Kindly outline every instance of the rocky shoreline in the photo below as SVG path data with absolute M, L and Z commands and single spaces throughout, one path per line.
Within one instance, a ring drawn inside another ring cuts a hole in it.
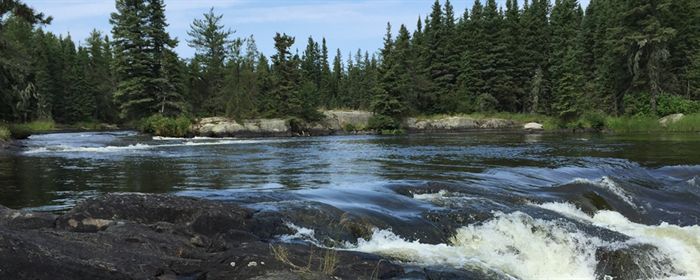
M 318 136 L 356 134 L 375 134 L 379 132 L 368 130 L 373 113 L 364 111 L 323 111 L 324 118 L 320 121 L 308 123 L 281 119 L 255 119 L 239 121 L 221 117 L 215 117 L 199 119 L 192 127 L 193 136 L 214 137 L 279 137 L 302 136 Z M 541 125 L 526 127 L 515 121 L 495 118 L 477 119 L 466 116 L 447 116 L 439 118 L 424 119 L 414 118 L 406 118 L 402 124 L 406 132 L 413 133 L 456 132 L 491 130 L 543 130 Z
M 0 279 L 398 279 L 411 278 L 416 279 L 465 278 L 468 272 L 422 269 L 408 271 L 406 267 L 379 256 L 352 251 L 332 250 L 304 242 L 282 242 L 282 237 L 296 234 L 292 223 L 323 223 L 324 236 L 338 236 L 337 240 L 354 240 L 368 233 L 370 224 L 357 217 L 327 205 L 290 205 L 288 209 L 272 212 L 248 209 L 237 204 L 166 195 L 138 194 L 108 194 L 84 201 L 65 214 L 17 211 L 0 206 Z

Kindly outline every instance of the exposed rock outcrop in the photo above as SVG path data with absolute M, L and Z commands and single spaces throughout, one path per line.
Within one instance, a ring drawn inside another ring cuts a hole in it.
M 291 126 L 289 120 L 277 119 L 262 119 L 244 120 L 242 123 L 232 119 L 221 117 L 213 117 L 202 119 L 192 127 L 193 134 L 200 136 L 223 137 L 247 137 L 270 136 L 291 136 Z
M 428 132 L 441 131 L 462 131 L 478 129 L 512 129 L 517 127 L 517 123 L 511 120 L 497 119 L 476 119 L 464 116 L 449 116 L 449 117 L 429 119 L 407 118 L 404 122 L 404 126 L 410 131 L 424 131 Z
M 369 126 L 369 122 L 373 115 L 371 112 L 361 111 L 349 111 L 331 110 L 323 112 L 323 119 L 313 122 L 304 122 L 296 120 L 270 119 L 259 119 L 239 121 L 222 117 L 203 118 L 191 127 L 195 136 L 227 137 L 304 136 L 316 136 L 355 133 L 359 131 L 366 131 Z M 413 132 L 443 132 L 477 130 L 502 130 L 519 128 L 520 124 L 511 120 L 493 118 L 483 119 L 476 119 L 466 116 L 448 116 L 446 117 L 429 119 L 409 118 L 404 120 L 403 125 L 406 130 Z
M 249 279 L 253 278 L 304 279 L 364 279 L 400 277 L 404 272 L 401 266 L 373 255 L 346 251 L 333 251 L 306 244 L 279 243 L 272 237 L 289 233 L 289 228 L 267 228 L 263 226 L 280 217 L 255 217 L 254 212 L 234 204 L 163 195 L 112 194 L 85 201 L 69 212 L 62 215 L 18 211 L 0 207 L 0 279 Z
M 328 128 L 336 130 L 362 130 L 367 128 L 369 123 L 370 118 L 374 115 L 370 112 L 364 111 L 346 111 L 332 110 L 322 112 L 325 116 L 324 122 L 328 125 Z
M 678 113 L 680 114 L 674 114 L 666 116 L 660 119 L 659 118 L 659 122 L 662 126 L 666 127 L 671 124 L 675 123 L 681 120 L 685 117 L 685 116 L 686 115 Z
M 545 127 L 541 124 L 532 122 L 524 125 L 523 128 L 526 130 L 530 130 L 537 131 L 545 129 L 543 128 Z

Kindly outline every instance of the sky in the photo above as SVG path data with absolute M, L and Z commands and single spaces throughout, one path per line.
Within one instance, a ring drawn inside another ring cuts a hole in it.
M 374 53 L 382 46 L 382 40 L 387 22 L 391 22 L 394 27 L 394 35 L 400 24 L 406 24 L 409 29 L 413 30 L 419 16 L 423 17 L 430 12 L 433 0 L 165 0 L 167 18 L 169 25 L 168 30 L 172 36 L 178 38 L 180 42 L 176 50 L 182 57 L 189 58 L 194 55 L 194 50 L 187 45 L 188 37 L 187 33 L 193 20 L 199 18 L 213 6 L 216 14 L 223 14 L 223 24 L 235 32 L 234 37 L 246 37 L 253 35 L 257 41 L 258 49 L 267 55 L 273 54 L 273 38 L 277 31 L 296 37 L 295 48 L 302 52 L 310 35 L 319 41 L 325 36 L 332 56 L 336 48 L 340 48 L 345 57 L 350 52 L 355 52 L 358 48 Z M 114 10 L 114 0 L 25 0 L 25 3 L 54 18 L 52 24 L 43 28 L 49 31 L 62 35 L 70 34 L 74 40 L 82 42 L 94 28 L 106 34 L 110 34 L 109 16 Z M 451 0 L 457 15 L 463 14 L 465 8 L 472 6 L 474 0 Z M 584 8 L 589 0 L 580 0 Z

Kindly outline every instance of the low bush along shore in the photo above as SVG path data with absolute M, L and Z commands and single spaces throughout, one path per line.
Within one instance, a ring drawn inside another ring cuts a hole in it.
M 8 141 L 12 139 L 25 139 L 33 134 L 51 132 L 61 130 L 82 130 L 86 131 L 109 130 L 117 129 L 117 126 L 93 122 L 83 122 L 67 125 L 57 124 L 52 120 L 37 120 L 32 122 L 22 123 L 0 123 L 0 141 Z

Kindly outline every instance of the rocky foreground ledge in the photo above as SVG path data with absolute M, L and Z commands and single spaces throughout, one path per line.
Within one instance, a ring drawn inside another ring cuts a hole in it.
M 346 251 L 334 251 L 303 243 L 281 243 L 279 237 L 293 232 L 288 225 L 289 220 L 311 220 L 325 224 L 327 233 L 345 239 L 350 239 L 366 230 L 363 224 L 347 214 L 335 213 L 340 215 L 340 220 L 330 221 L 332 213 L 322 210 L 281 213 L 253 211 L 235 204 L 164 195 L 124 194 L 109 194 L 82 202 L 70 212 L 60 215 L 48 213 L 17 211 L 0 206 L 0 279 L 386 279 L 397 278 L 428 279 L 462 277 L 441 271 L 418 270 L 407 273 L 404 267 L 375 255 Z

